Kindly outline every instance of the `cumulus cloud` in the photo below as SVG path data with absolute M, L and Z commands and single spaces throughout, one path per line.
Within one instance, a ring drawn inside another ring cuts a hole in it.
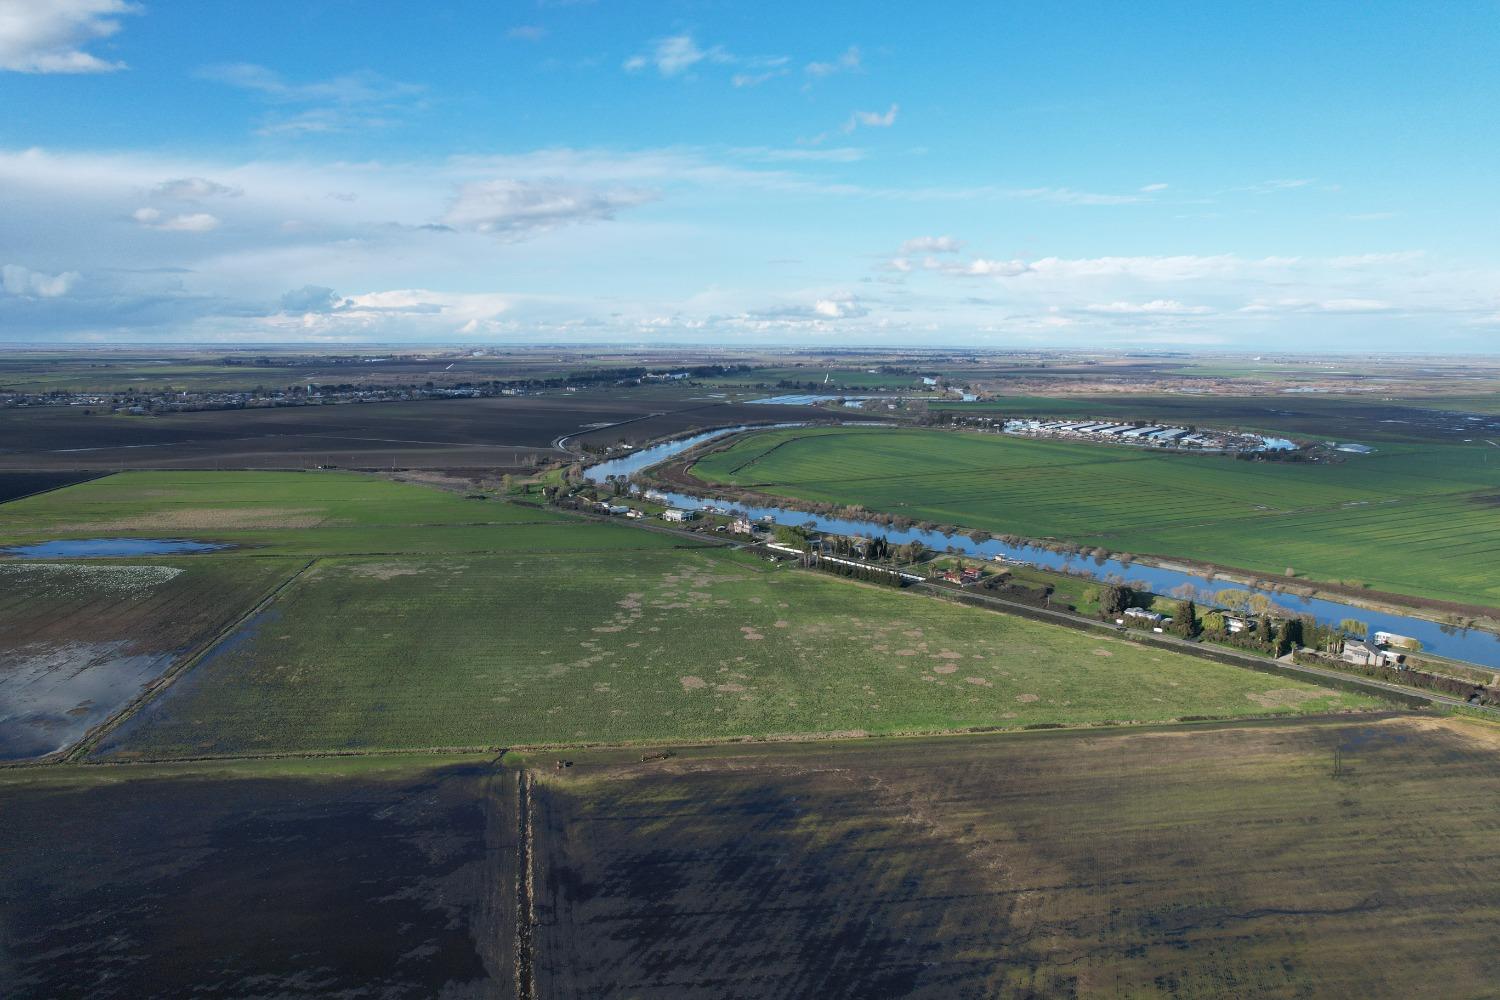
M 209 213 L 186 213 L 166 216 L 156 208 L 144 207 L 132 212 L 132 218 L 144 228 L 162 231 L 194 233 L 206 233 L 218 228 L 221 223 L 217 217 Z
M 292 314 L 319 313 L 331 313 L 346 305 L 346 301 L 336 294 L 332 288 L 312 285 L 308 285 L 286 292 L 281 296 L 279 304 L 281 312 Z
M 842 319 L 858 317 L 868 315 L 869 310 L 857 302 L 851 297 L 827 298 L 816 300 L 813 307 L 813 311 L 817 316 L 828 319 Z
M 0 285 L 7 294 L 21 297 L 50 299 L 66 295 L 80 277 L 78 273 L 70 271 L 52 275 L 37 271 L 19 265 L 7 264 L 0 267 Z
M 122 26 L 116 16 L 141 13 L 143 7 L 127 0 L 5 0 L 0 6 L 0 69 L 28 73 L 95 73 L 110 72 L 124 68 L 123 62 L 105 60 L 84 50 L 85 46 L 116 34 Z
M 960 251 L 963 243 L 951 236 L 943 236 L 923 236 L 909 239 L 902 243 L 899 251 L 902 255 L 932 253 L 956 253 Z
M 926 189 L 872 188 L 826 179 L 851 159 L 802 166 L 761 150 L 671 148 L 635 150 L 553 149 L 517 154 L 360 163 L 266 156 L 244 161 L 153 153 L 61 153 L 0 150 L 0 189 L 6 193 L 6 219 L 0 230 L 0 339 L 60 342 L 70 339 L 410 342 L 474 338 L 518 340 L 610 339 L 808 343 L 818 336 L 895 344 L 952 342 L 1036 343 L 1228 343 L 1396 346 L 1430 336 L 1487 348 L 1500 298 L 1500 269 L 1405 251 L 1312 256 L 1173 255 L 1027 256 L 980 252 L 935 228 L 913 238 L 872 274 L 840 273 L 860 258 L 798 253 L 808 266 L 763 268 L 802 238 L 816 246 L 843 208 L 819 214 L 831 198 L 859 199 L 861 208 L 906 198 L 903 209 L 930 204 Z M 747 205 L 778 226 L 746 227 L 725 210 Z M 1008 195 L 1000 187 L 961 196 L 995 203 Z M 226 221 L 209 232 L 187 218 L 211 214 Z M 628 210 L 653 197 L 663 204 L 649 213 Z M 812 267 L 828 285 L 803 288 Z
M 626 189 L 602 190 L 560 183 L 541 183 L 508 179 L 497 179 L 463 184 L 442 220 L 444 224 L 456 229 L 513 237 L 572 224 L 613 219 L 618 210 L 639 205 L 653 199 L 652 192 Z

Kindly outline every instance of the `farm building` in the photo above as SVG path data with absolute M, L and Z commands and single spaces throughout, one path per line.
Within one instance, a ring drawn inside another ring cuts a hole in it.
M 697 519 L 698 515 L 697 511 L 673 507 L 665 510 L 662 514 L 663 519 L 670 522 L 687 522 Z
M 1346 639 L 1343 643 L 1340 658 L 1353 664 L 1367 666 L 1394 666 L 1400 662 L 1401 656 L 1382 649 L 1376 642 L 1356 639 Z

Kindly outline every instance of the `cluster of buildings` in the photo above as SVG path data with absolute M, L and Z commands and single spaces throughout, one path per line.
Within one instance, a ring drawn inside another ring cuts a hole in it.
M 124 392 L 59 392 L 33 393 L 0 391 L 0 409 L 39 407 L 80 407 L 100 412 L 138 415 L 215 410 L 268 408 L 446 398 L 474 398 L 505 393 L 470 387 L 362 387 L 309 385 L 289 388 L 228 391 L 135 390 Z
M 1195 429 L 1176 425 L 1092 420 L 1065 420 L 1009 419 L 1002 426 L 1006 433 L 1028 436 L 1111 442 L 1153 447 L 1223 451 L 1261 451 L 1288 446 L 1290 442 L 1268 439 L 1259 435 Z

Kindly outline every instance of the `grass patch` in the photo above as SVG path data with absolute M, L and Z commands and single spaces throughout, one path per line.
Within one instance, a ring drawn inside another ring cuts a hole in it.
M 230 543 L 242 552 L 300 555 L 449 552 L 538 551 L 669 547 L 677 542 L 663 536 L 572 518 L 549 510 L 493 499 L 478 500 L 420 485 L 349 472 L 126 472 L 5 505 L 6 517 L 0 528 L 0 548 L 49 539 L 103 537 L 168 537 Z
M 734 553 L 636 551 L 578 556 L 487 556 L 324 560 L 280 596 L 277 602 L 100 746 L 100 757 L 122 759 L 323 750 L 371 750 L 763 737 L 784 734 L 881 733 L 1371 708 L 1369 696 L 1332 691 L 1111 639 L 766 564 Z

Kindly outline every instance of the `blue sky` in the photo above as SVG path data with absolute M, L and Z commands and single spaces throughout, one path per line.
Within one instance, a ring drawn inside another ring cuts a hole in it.
M 0 0 L 0 340 L 27 342 L 567 342 L 1354 350 L 1500 352 L 1500 4 L 854 4 L 543 2 L 370 3 L 351 0 Z

